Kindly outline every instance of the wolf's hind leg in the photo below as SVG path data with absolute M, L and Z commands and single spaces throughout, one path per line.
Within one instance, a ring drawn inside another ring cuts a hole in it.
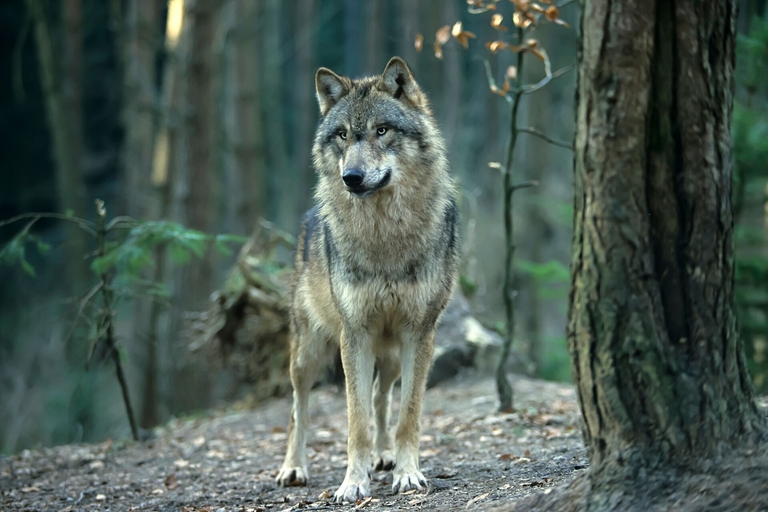
M 402 362 L 401 402 L 395 441 L 396 451 L 393 475 L 393 493 L 404 492 L 413 489 L 421 489 L 427 485 L 426 479 L 419 469 L 420 419 L 428 372 L 434 348 L 434 329 L 425 334 L 411 333 L 404 336 L 401 354 Z
M 391 411 L 392 387 L 400 375 L 400 362 L 390 358 L 377 359 L 378 376 L 374 389 L 374 408 L 376 433 L 374 451 L 374 470 L 393 470 L 395 459 L 393 435 L 389 428 Z
M 279 485 L 286 486 L 306 485 L 308 481 L 308 474 L 306 456 L 306 444 L 309 416 L 308 412 L 310 391 L 315 382 L 320 371 L 323 367 L 323 361 L 309 355 L 310 350 L 300 344 L 291 353 L 290 373 L 293 387 L 293 405 L 290 419 L 287 450 L 284 462 L 276 480 Z

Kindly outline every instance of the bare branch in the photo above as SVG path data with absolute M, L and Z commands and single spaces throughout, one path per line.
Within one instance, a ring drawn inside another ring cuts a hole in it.
M 558 140 L 550 137 L 543 132 L 535 128 L 517 128 L 518 132 L 531 134 L 540 138 L 554 145 L 565 148 L 573 150 L 573 148 L 571 144 L 567 142 Z
M 499 94 L 495 91 L 502 91 L 497 85 L 492 72 L 490 63 L 488 59 L 484 57 L 484 64 L 486 72 L 486 76 L 490 90 L 495 94 Z M 507 102 L 512 102 L 512 98 L 509 94 L 505 94 L 501 95 Z
M 72 222 L 90 234 L 96 236 L 95 224 L 87 220 L 62 214 L 54 213 L 25 213 L 0 222 L 0 228 L 25 219 L 34 218 L 35 221 L 41 218 L 50 218 Z
M 528 94 L 536 91 L 547 85 L 550 81 L 561 76 L 569 71 L 574 68 L 567 66 L 553 73 L 549 74 L 536 83 L 522 87 L 519 92 L 524 94 Z
M 522 182 L 511 186 L 511 192 L 513 192 L 517 190 L 527 188 L 534 187 L 539 185 L 539 182 L 535 180 L 530 180 L 528 181 Z

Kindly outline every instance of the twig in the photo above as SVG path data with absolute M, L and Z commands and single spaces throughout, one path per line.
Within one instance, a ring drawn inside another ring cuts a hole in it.
M 561 76 L 566 73 L 572 69 L 569 65 L 553 73 L 549 73 L 537 83 L 526 86 L 520 89 L 520 92 L 527 94 L 534 92 L 540 89 L 546 85 L 552 80 Z
M 571 144 L 567 142 L 552 138 L 547 135 L 543 132 L 535 128 L 518 128 L 519 132 L 530 134 L 538 137 L 554 145 L 572 150 L 573 148 Z
M 64 214 L 52 213 L 41 213 L 26 213 L 15 216 L 0 222 L 0 227 L 3 227 L 19 221 L 30 218 L 35 218 L 35 222 L 42 218 L 50 218 L 60 220 L 69 221 L 74 223 L 93 236 L 97 236 L 97 225 L 94 223 L 78 217 L 69 216 Z
M 80 302 L 75 320 L 73 322 L 68 334 L 65 339 L 66 344 L 72 337 L 82 315 L 85 307 L 88 303 L 98 291 L 102 288 L 103 284 L 99 282 L 78 302 Z

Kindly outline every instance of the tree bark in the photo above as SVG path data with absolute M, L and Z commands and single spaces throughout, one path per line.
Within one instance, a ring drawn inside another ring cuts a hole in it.
M 317 11 L 317 0 L 302 0 L 297 6 L 295 22 L 297 31 L 296 44 L 296 54 L 297 76 L 301 78 L 293 88 L 295 93 L 296 110 L 299 114 L 296 123 L 296 130 L 297 142 L 294 148 L 294 159 L 299 178 L 298 209 L 295 213 L 299 216 L 311 206 L 314 187 L 316 179 L 311 160 L 311 151 L 314 133 L 318 116 L 318 110 L 315 98 L 314 77 L 316 71 L 315 58 Z
M 279 0 L 267 0 L 264 9 L 265 25 L 270 28 L 264 34 L 264 51 L 262 63 L 263 89 L 263 96 L 270 99 L 263 104 L 263 115 L 264 125 L 269 127 L 269 144 L 265 145 L 266 164 L 268 168 L 278 172 L 267 173 L 267 184 L 269 195 L 273 200 L 269 201 L 267 214 L 269 219 L 279 219 L 282 225 L 289 225 L 286 219 L 296 219 L 291 197 L 296 194 L 292 186 L 286 186 L 279 178 L 285 175 L 296 176 L 286 173 L 288 167 L 287 146 L 285 132 L 285 117 L 283 113 L 283 83 L 281 72 L 283 67 L 284 51 L 281 40 L 281 11 L 283 3 Z
M 212 232 L 215 228 L 217 191 L 214 168 L 213 136 L 214 116 L 213 77 L 212 72 L 214 39 L 218 1 L 195 1 L 193 9 L 187 11 L 191 18 L 191 47 L 189 71 L 187 77 L 187 94 L 189 113 L 186 118 L 188 161 L 188 172 L 184 202 L 184 216 L 188 227 L 208 233 Z M 180 298 L 184 310 L 197 310 L 203 306 L 209 293 L 213 290 L 213 255 L 210 249 L 203 258 L 194 260 L 184 269 L 187 277 L 183 282 Z
M 589 476 L 593 490 L 610 482 L 626 481 L 655 469 L 692 467 L 704 458 L 717 459 L 734 449 L 756 445 L 765 434 L 765 416 L 758 410 L 737 331 L 733 305 L 734 264 L 731 201 L 731 127 L 736 3 L 729 0 L 626 1 L 586 0 L 583 10 L 577 100 L 577 132 L 575 144 L 575 207 L 571 270 L 572 279 L 567 336 L 583 417 L 583 433 L 591 465 Z
M 262 119 L 260 57 L 262 53 L 260 22 L 263 15 L 261 3 L 250 0 L 241 0 L 237 3 L 238 17 L 235 48 L 237 65 L 237 113 L 238 117 L 237 166 L 242 187 L 238 195 L 240 202 L 237 209 L 237 213 L 246 232 L 251 232 L 260 217 L 265 217 L 267 208 L 266 179 L 266 171 L 264 159 L 264 143 Z
M 153 0 L 130 0 L 127 5 L 125 20 L 125 38 L 123 52 L 124 100 L 125 154 L 126 211 L 128 215 L 138 217 L 146 215 L 149 207 L 145 199 L 150 195 L 149 179 L 151 173 L 154 132 L 158 117 L 158 99 L 156 68 L 156 58 L 159 47 L 158 26 L 160 13 L 158 4 Z
M 84 216 L 82 183 L 78 163 L 78 149 L 75 144 L 81 139 L 75 135 L 76 126 L 72 125 L 73 106 L 66 98 L 62 86 L 61 71 L 56 64 L 58 60 L 44 4 L 41 0 L 27 0 L 26 3 L 32 19 L 49 126 L 53 142 L 53 154 L 55 162 L 57 188 L 60 210 L 80 217 Z M 69 270 L 69 281 L 73 291 L 83 290 L 87 286 L 88 270 L 83 263 L 87 248 L 86 240 L 82 232 L 76 227 L 67 228 L 69 241 L 67 248 Z

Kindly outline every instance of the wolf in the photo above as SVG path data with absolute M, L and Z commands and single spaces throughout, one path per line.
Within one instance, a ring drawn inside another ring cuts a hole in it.
M 291 318 L 290 374 L 294 392 L 286 456 L 276 481 L 281 486 L 308 484 L 306 449 L 309 392 L 320 372 L 327 366 L 339 346 L 345 376 L 348 418 L 348 465 L 345 478 L 335 494 L 335 502 L 354 502 L 370 494 L 370 469 L 393 470 L 393 493 L 424 488 L 428 483 L 419 468 L 420 419 L 426 381 L 433 352 L 436 324 L 454 288 L 459 260 L 459 218 L 444 143 L 426 97 L 403 58 L 392 57 L 381 75 L 352 80 L 321 67 L 315 75 L 316 92 L 321 114 L 311 153 L 318 178 L 315 207 L 302 218 L 296 253 Z M 394 436 L 389 430 L 392 387 L 402 375 L 400 411 Z M 371 414 L 374 418 L 374 435 L 370 433 Z

